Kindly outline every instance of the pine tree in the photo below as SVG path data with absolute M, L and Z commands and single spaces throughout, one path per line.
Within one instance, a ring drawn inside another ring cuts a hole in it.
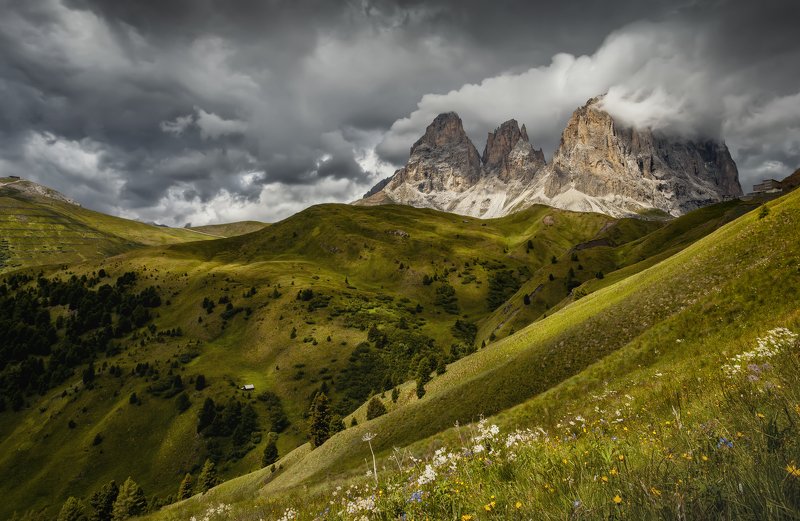
M 185 392 L 178 395 L 176 399 L 176 406 L 179 412 L 182 413 L 189 409 L 191 402 Z
M 119 492 L 119 488 L 114 480 L 112 480 L 97 491 L 93 493 L 90 499 L 90 503 L 94 509 L 94 513 L 91 517 L 92 521 L 111 521 L 113 512 L 113 507 Z
M 416 393 L 418 398 L 422 398 L 425 393 L 425 385 L 430 379 L 431 365 L 430 361 L 427 357 L 423 357 L 419 363 L 416 375 Z
M 144 514 L 147 509 L 147 500 L 141 488 L 132 478 L 128 477 L 121 487 L 113 507 L 112 518 L 113 521 L 121 521 L 136 516 Z
M 417 380 L 416 385 L 416 394 L 419 399 L 420 399 L 424 396 L 426 392 L 425 387 L 425 383 L 420 380 Z
M 204 431 L 208 427 L 212 425 L 216 416 L 216 407 L 214 401 L 210 398 L 206 398 L 202 408 L 199 413 L 198 419 L 197 432 L 199 433 Z
M 192 477 L 190 473 L 187 473 L 181 482 L 179 487 L 178 494 L 178 500 L 184 500 L 190 498 L 193 494 L 193 490 L 194 482 Z
M 198 490 L 203 493 L 206 492 L 218 484 L 218 478 L 215 464 L 210 459 L 206 459 L 197 481 Z
M 65 502 L 62 507 L 57 518 L 57 521 L 88 521 L 82 503 L 76 497 L 69 497 Z
M 89 362 L 88 367 L 83 371 L 82 376 L 82 380 L 84 384 L 89 388 L 94 381 L 96 376 L 93 360 Z
M 330 427 L 331 415 L 328 398 L 324 393 L 320 392 L 315 396 L 310 412 L 311 422 L 309 435 L 310 434 L 312 446 L 317 447 L 323 444 L 330 436 Z
M 278 436 L 276 432 L 270 432 L 267 437 L 267 443 L 264 449 L 262 457 L 262 468 L 272 465 L 277 460 L 279 455 L 278 450 L 276 444 Z
M 373 397 L 368 403 L 366 416 L 368 421 L 383 415 L 387 412 L 386 408 L 382 402 L 377 397 Z
M 339 432 L 343 431 L 346 428 L 342 417 L 338 414 L 333 414 L 330 421 L 329 430 L 330 436 L 332 436 Z

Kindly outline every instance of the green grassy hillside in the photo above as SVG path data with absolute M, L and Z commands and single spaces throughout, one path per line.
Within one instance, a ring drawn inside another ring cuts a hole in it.
M 613 316 L 648 307 L 618 291 L 601 306 L 596 304 L 603 288 L 573 303 L 566 284 L 553 285 L 551 309 L 565 309 L 512 336 L 479 348 L 488 325 L 539 275 L 570 264 L 575 248 L 590 241 L 606 241 L 608 246 L 578 250 L 579 261 L 590 275 L 605 269 L 612 280 L 613 270 L 625 266 L 629 275 L 646 267 L 647 256 L 663 252 L 647 239 L 676 251 L 744 209 L 730 204 L 677 223 L 651 223 L 535 207 L 505 218 L 486 221 L 402 206 L 364 207 L 322 204 L 247 236 L 136 249 L 108 259 L 46 270 L 45 278 L 66 280 L 86 274 L 88 291 L 96 291 L 130 271 L 138 276 L 131 292 L 153 287 L 162 299 L 148 323 L 112 340 L 113 348 L 93 355 L 96 375 L 89 386 L 80 380 L 90 356 L 77 363 L 66 381 L 26 396 L 21 410 L 0 413 L 0 473 L 15 472 L 18 479 L 0 484 L 0 491 L 8 501 L 0 515 L 31 509 L 53 512 L 68 495 L 86 498 L 112 478 L 120 483 L 130 474 L 150 496 L 167 502 L 186 471 L 196 475 L 206 457 L 216 458 L 224 478 L 258 470 L 270 430 L 280 431 L 277 444 L 284 471 L 269 483 L 270 490 L 284 490 L 333 473 L 346 475 L 364 456 L 357 441 L 366 418 L 362 403 L 373 394 L 383 392 L 390 414 L 367 424 L 393 434 L 376 441 L 381 451 L 395 444 L 408 444 L 449 428 L 456 419 L 467 421 L 514 406 L 570 377 L 625 342 L 638 328 L 607 342 L 601 333 L 612 325 L 601 321 L 608 309 L 622 307 Z M 358 423 L 307 455 L 307 412 L 314 394 L 324 390 L 348 427 L 354 417 Z M 251 408 L 257 419 L 241 436 L 231 432 L 198 433 L 198 416 L 207 399 L 213 400 L 222 418 L 236 407 Z M 414 393 L 413 377 L 424 360 L 440 366 L 461 358 L 442 375 L 433 378 L 422 401 Z M 561 361 L 536 358 L 555 341 L 581 342 L 581 349 Z M 69 317 L 69 309 L 63 305 L 50 308 L 50 317 Z M 276 428 L 275 399 L 289 424 Z M 115 332 L 123 317 L 115 311 L 108 318 Z M 587 252 L 602 247 L 612 253 L 595 257 Z M 256 385 L 252 394 L 237 389 L 246 382 Z M 532 315 L 516 323 L 520 329 L 540 315 Z M 20 287 L 36 291 L 38 281 L 30 280 Z M 394 386 L 398 392 L 397 406 L 388 399 Z M 672 226 L 666 238 L 653 234 Z M 201 374 L 207 386 L 195 385 Z M 102 270 L 107 278 L 93 279 Z
M 168 244 L 179 242 L 207 240 L 212 237 L 188 230 L 159 227 L 98 213 L 67 202 L 63 196 L 46 188 L 24 180 L 15 181 L 8 178 L 0 178 L 0 272 L 36 265 L 59 264 L 70 264 L 83 261 L 100 259 L 143 246 Z
M 255 232 L 266 228 L 270 224 L 257 221 L 242 221 L 238 222 L 199 226 L 194 226 L 188 229 L 197 231 L 221 238 L 231 237 Z
M 793 338 L 768 351 L 759 351 L 757 338 L 774 338 L 770 331 L 784 326 L 797 332 L 800 322 L 797 308 L 800 208 L 800 194 L 791 194 L 739 218 L 657 264 L 593 292 L 528 327 L 448 366 L 447 372 L 432 379 L 422 400 L 413 396 L 413 383 L 403 385 L 397 405 L 385 398 L 389 413 L 339 433 L 314 451 L 306 447 L 288 455 L 274 474 L 267 469 L 225 484 L 206 496 L 167 509 L 155 518 L 174 519 L 204 510 L 213 502 L 233 503 L 237 520 L 277 516 L 289 507 L 308 519 L 331 507 L 330 518 L 354 518 L 345 512 L 347 507 L 389 519 L 403 512 L 435 518 L 533 517 L 564 518 L 577 508 L 583 518 L 612 517 L 655 518 L 685 515 L 694 518 L 797 519 L 800 406 L 797 343 Z M 440 446 L 467 446 L 474 431 L 452 426 L 477 420 L 483 414 L 506 430 L 543 427 L 528 439 L 520 461 L 500 452 L 487 459 L 473 453 L 454 465 L 454 473 L 428 485 L 424 466 L 390 460 L 394 453 L 407 462 L 412 454 L 423 456 Z M 379 455 L 385 498 L 377 497 L 370 479 L 354 478 L 368 468 L 369 450 L 362 439 L 367 432 L 376 434 L 371 444 Z M 740 369 L 751 374 L 731 377 L 731 359 L 747 350 L 760 366 Z M 336 496 L 329 487 L 352 480 L 356 487 Z M 357 507 L 358 500 L 374 507 Z

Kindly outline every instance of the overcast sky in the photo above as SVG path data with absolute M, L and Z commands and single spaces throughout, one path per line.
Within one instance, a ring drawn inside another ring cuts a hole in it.
M 58 189 L 88 207 L 108 213 L 178 226 L 250 219 L 276 221 L 317 202 L 350 202 L 406 161 L 409 148 L 438 112 L 457 111 L 480 150 L 488 132 L 509 117 L 526 124 L 532 141 L 551 158 L 570 113 L 589 98 L 608 91 L 607 109 L 626 122 L 690 136 L 725 138 L 738 165 L 744 189 L 763 176 L 781 178 L 800 166 L 800 7 L 797 1 L 655 0 L 552 1 L 394 0 L 357 1 L 305 0 L 0 0 L 0 175 L 20 175 Z

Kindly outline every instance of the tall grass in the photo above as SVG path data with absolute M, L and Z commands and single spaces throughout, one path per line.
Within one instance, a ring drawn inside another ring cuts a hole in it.
M 476 425 L 457 428 L 453 442 L 421 455 L 397 448 L 378 473 L 378 485 L 365 462 L 365 476 L 309 494 L 251 499 L 224 508 L 226 519 L 256 520 L 261 519 L 450 519 L 462 521 L 484 519 L 800 519 L 800 347 L 795 336 L 779 338 L 772 356 L 750 357 L 748 366 L 732 374 L 727 359 L 708 371 L 702 395 L 689 390 L 684 379 L 662 382 L 635 381 L 638 391 L 627 392 L 626 386 L 609 387 L 600 395 L 588 397 L 583 407 L 545 428 L 538 426 L 504 432 L 484 419 Z M 197 516 L 214 519 L 219 506 L 205 507 L 200 500 L 194 504 Z M 162 519 L 180 519 L 186 510 L 162 513 Z M 762 340 L 776 337 L 773 329 Z

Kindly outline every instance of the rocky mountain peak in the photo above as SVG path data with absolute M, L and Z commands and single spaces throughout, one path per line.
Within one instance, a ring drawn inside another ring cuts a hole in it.
M 527 131 L 524 138 L 518 123 L 514 118 L 503 123 L 492 132 L 488 133 L 487 140 L 482 157 L 483 163 L 489 168 L 496 165 L 505 159 L 520 139 L 528 143 Z
M 438 115 L 412 148 L 408 164 L 394 174 L 388 182 L 377 185 L 359 204 L 399 203 L 432 208 L 481 217 L 497 217 L 540 203 L 570 210 L 600 212 L 615 216 L 637 215 L 654 208 L 676 216 L 705 205 L 741 195 L 737 169 L 725 144 L 715 139 L 691 139 L 646 128 L 634 128 L 617 120 L 602 107 L 603 96 L 597 96 L 575 110 L 562 134 L 560 144 L 550 164 L 546 164 L 543 153 L 531 146 L 526 128 L 513 119 L 507 121 L 488 134 L 484 151 L 481 157 L 465 132 L 460 118 L 453 112 Z
M 583 107 L 576 109 L 562 134 L 560 145 L 553 157 L 553 170 L 546 184 L 545 194 L 551 198 L 571 190 L 605 201 L 613 201 L 614 210 L 605 209 L 606 213 L 622 214 L 648 208 L 657 208 L 676 216 L 703 205 L 742 194 L 736 167 L 725 144 L 712 139 L 691 139 L 666 134 L 647 128 L 634 128 L 618 121 L 602 108 L 601 96 L 590 99 Z
M 529 179 L 541 167 L 545 164 L 543 151 L 534 149 L 530 143 L 525 125 L 520 128 L 516 120 L 512 119 L 503 123 L 492 132 L 488 133 L 486 145 L 483 153 L 482 160 L 488 173 L 496 175 L 504 181 L 508 181 L 515 177 Z
M 419 147 L 426 144 L 430 147 L 438 147 L 460 143 L 471 142 L 464 130 L 462 121 L 456 112 L 446 112 L 438 115 L 426 129 L 425 134 L 411 147 L 411 155 Z
M 463 190 L 477 183 L 483 173 L 480 157 L 474 145 L 465 132 L 460 117 L 454 112 L 439 114 L 426 129 L 425 134 L 412 146 L 409 161 L 405 167 L 397 171 L 383 189 L 368 196 L 383 199 L 381 193 L 402 193 L 402 199 L 416 201 L 427 200 L 428 195 L 453 190 Z

